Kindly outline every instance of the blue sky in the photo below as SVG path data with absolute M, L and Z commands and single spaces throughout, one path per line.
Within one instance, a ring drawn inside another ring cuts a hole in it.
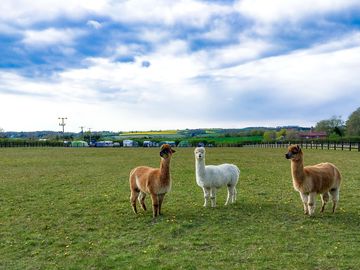
M 134 0 L 128 1 L 88 0 L 59 1 L 55 0 L 0 0 L 0 127 L 7 131 L 59 130 L 58 117 L 68 117 L 65 130 L 78 132 L 81 126 L 95 130 L 109 130 L 113 131 L 197 128 L 205 127 L 240 128 L 250 126 L 268 126 L 291 125 L 313 126 L 319 121 L 337 115 L 346 120 L 350 114 L 360 106 L 360 2 L 353 0 L 305 0 L 301 1 L 283 0 L 197 1 Z

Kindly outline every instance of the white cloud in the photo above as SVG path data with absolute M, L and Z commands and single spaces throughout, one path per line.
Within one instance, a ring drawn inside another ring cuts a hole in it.
M 224 19 L 226 15 L 235 13 L 231 6 L 191 0 L 183 0 L 174 2 L 163 0 L 137 0 L 116 2 L 101 0 L 88 1 L 82 0 L 68 2 L 51 0 L 39 0 L 30 5 L 26 0 L 4 0 L 0 12 L 0 32 L 9 33 L 13 31 L 19 36 L 23 33 L 22 46 L 39 48 L 55 46 L 66 55 L 75 54 L 79 47 L 72 48 L 78 36 L 85 35 L 89 28 L 99 29 L 104 26 L 96 19 L 101 17 L 119 22 L 127 31 L 119 30 L 115 40 L 112 35 L 99 57 L 87 57 L 79 60 L 79 66 L 56 72 L 46 78 L 28 78 L 13 70 L 0 72 L 0 116 L 13 112 L 1 125 L 5 130 L 18 129 L 28 130 L 41 129 L 57 129 L 57 116 L 68 116 L 68 130 L 77 131 L 80 124 L 98 130 L 106 129 L 115 130 L 180 128 L 193 127 L 233 127 L 255 125 L 248 119 L 250 110 L 254 115 L 257 111 L 268 110 L 269 114 L 258 116 L 256 125 L 301 124 L 307 125 L 313 119 L 302 119 L 302 114 L 293 122 L 283 123 L 289 119 L 279 114 L 279 107 L 289 108 L 288 102 L 301 109 L 336 103 L 344 97 L 359 105 L 358 91 L 360 84 L 357 78 L 360 70 L 360 34 L 355 32 L 331 40 L 304 50 L 291 51 L 287 54 L 264 58 L 272 52 L 282 52 L 272 35 L 277 22 L 289 21 L 294 23 L 310 16 L 316 16 L 359 5 L 354 1 L 294 1 L 276 0 L 272 2 L 256 0 L 244 0 L 233 4 L 240 15 L 255 20 L 247 29 L 236 29 Z M 84 28 L 57 28 L 50 26 L 43 30 L 32 30 L 32 23 L 54 21 L 60 18 L 79 20 Z M 344 105 L 339 108 L 330 108 L 331 114 L 340 114 L 350 108 Z M 23 110 L 29 117 L 42 120 L 35 123 L 23 120 Z M 207 41 L 215 45 L 202 47 L 201 42 Z M 135 60 L 131 62 L 118 62 L 127 57 Z M 182 26 L 190 27 L 193 31 L 183 31 Z M 146 68 L 142 67 L 144 62 L 151 63 Z M 260 35 L 269 39 L 253 38 Z M 271 110 L 278 111 L 277 115 L 272 115 Z M 137 33 L 130 32 L 133 26 Z
M 51 45 L 68 45 L 72 43 L 75 38 L 79 36 L 82 32 L 78 30 L 68 29 L 60 29 L 62 30 L 52 28 L 48 28 L 48 29 L 37 31 L 32 30 L 28 30 L 24 32 L 24 37 L 22 41 L 26 45 L 38 47 L 45 47 Z
M 164 0 L 134 0 L 132 1 L 128 1 L 122 2 L 108 8 L 106 11 L 114 20 L 124 22 L 141 22 L 171 25 L 178 23 L 189 25 L 195 27 L 201 27 L 205 25 L 214 14 L 227 14 L 231 9 L 225 6 L 197 1 L 191 0 L 170 1 Z
M 214 20 L 212 24 L 213 24 L 209 32 L 203 33 L 205 34 L 200 35 L 200 38 L 209 40 L 214 41 L 218 41 L 227 40 L 235 34 L 236 33 L 232 33 L 231 25 L 230 24 L 222 20 L 218 19 L 215 20 Z
M 98 130 L 105 129 L 118 130 L 180 128 L 205 126 L 218 127 L 250 125 L 248 108 L 260 106 L 258 110 L 269 110 L 266 120 L 257 117 L 258 125 L 262 123 L 309 124 L 310 118 L 306 121 L 300 116 L 292 122 L 287 118 L 283 119 L 278 115 L 272 116 L 271 110 L 280 110 L 272 106 L 279 106 L 283 109 L 295 108 L 301 109 L 332 104 L 345 97 L 355 104 L 360 102 L 357 94 L 360 84 L 357 78 L 360 68 L 360 41 L 356 33 L 343 39 L 285 55 L 249 61 L 230 68 L 221 68 L 220 63 L 209 70 L 208 63 L 215 53 L 211 51 L 203 51 L 199 54 L 189 52 L 185 43 L 174 41 L 159 47 L 155 53 L 135 57 L 135 62 L 124 63 L 111 61 L 105 58 L 90 58 L 85 61 L 87 68 L 69 69 L 59 73 L 54 77 L 42 80 L 33 80 L 8 72 L 0 72 L 0 93 L 1 99 L 0 114 L 4 115 L 10 109 L 8 104 L 16 104 L 10 111 L 16 111 L 9 121 L 1 126 L 9 131 L 14 121 L 25 130 L 28 124 L 24 124 L 20 116 L 24 110 L 34 117 L 44 117 L 44 127 L 34 127 L 28 129 L 47 129 L 61 114 L 75 121 L 67 127 L 75 132 L 83 124 Z M 346 117 L 347 105 L 331 109 L 331 114 L 340 114 Z M 146 60 L 152 64 L 147 68 L 143 68 L 141 63 Z M 229 47 L 228 54 L 235 56 L 237 52 Z M 13 103 L 14 99 L 18 98 L 18 103 Z M 256 99 L 260 99 L 260 103 L 256 103 Z
M 272 23 L 282 21 L 290 21 L 294 22 L 307 17 L 325 14 L 331 12 L 340 11 L 344 9 L 348 9 L 354 7 L 360 7 L 359 1 L 353 0 L 316 0 L 318 1 L 306 0 L 301 1 L 295 0 L 275 0 L 271 1 L 265 0 L 240 0 L 234 7 L 243 15 L 254 19 L 257 21 L 265 23 Z
M 102 26 L 102 24 L 95 20 L 89 20 L 88 22 L 87 20 L 87 25 L 92 27 L 96 29 L 100 29 Z
M 100 13 L 109 5 L 106 0 L 79 0 L 69 1 L 47 0 L 38 0 L 29 2 L 28 0 L 1 0 L 0 21 L 9 22 L 20 25 L 27 26 L 37 22 L 43 22 L 52 21 L 62 16 L 78 19 L 82 18 L 86 15 L 93 13 L 95 14 Z
M 285 55 L 267 58 L 247 63 L 236 67 L 228 68 L 218 71 L 214 71 L 211 76 L 220 78 L 233 92 L 240 91 L 244 91 L 249 93 L 259 91 L 267 94 L 271 93 L 274 98 L 273 103 L 284 100 L 284 107 L 291 99 L 291 104 L 298 106 L 309 105 L 321 105 L 331 101 L 334 102 L 339 99 L 345 97 L 357 97 L 357 92 L 360 87 L 360 83 L 357 79 L 360 68 L 360 41 L 357 45 L 350 48 L 337 48 L 333 50 L 328 50 L 329 47 L 334 47 L 331 43 L 327 46 L 321 45 L 307 50 L 303 50 Z M 344 41 L 342 43 L 346 44 L 348 42 Z
M 273 49 L 274 49 L 274 45 L 261 40 L 249 39 L 245 38 L 240 40 L 238 44 L 233 44 L 224 47 L 208 50 L 206 54 L 208 59 L 208 66 L 212 68 L 221 68 L 222 66 L 237 65 L 253 60 L 258 59 L 264 53 Z
M 47 0 L 41 0 L 33 1 L 30 5 L 28 0 L 1 0 L 0 21 L 11 21 L 16 24 L 23 25 L 30 25 L 37 22 L 53 21 L 61 16 L 77 19 L 81 19 L 90 14 L 102 16 L 109 16 L 116 21 L 124 22 L 149 23 L 172 25 L 176 23 L 181 23 L 196 27 L 200 27 L 207 23 L 213 14 L 225 14 L 231 10 L 229 7 L 221 5 L 191 0 L 182 0 L 174 2 L 165 0 L 143 0 L 121 1 L 116 2 L 109 0 L 79 0 L 69 1 Z

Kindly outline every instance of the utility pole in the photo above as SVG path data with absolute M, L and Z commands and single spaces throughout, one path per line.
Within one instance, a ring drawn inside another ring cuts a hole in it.
M 66 124 L 65 121 L 66 120 L 68 119 L 65 117 L 58 117 L 59 121 L 60 119 L 61 121 L 59 124 L 59 126 L 62 126 L 62 132 L 64 136 L 64 128 Z
M 83 132 L 84 134 L 84 128 L 86 127 L 83 126 L 78 127 L 81 129 L 81 133 L 82 139 L 84 137 Z
M 89 132 L 89 146 L 91 143 L 91 128 L 88 128 Z

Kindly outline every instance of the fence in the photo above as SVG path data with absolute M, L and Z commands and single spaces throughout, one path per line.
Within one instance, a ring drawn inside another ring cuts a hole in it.
M 0 148 L 5 147 L 63 147 L 65 143 L 61 142 L 57 142 L 31 141 L 0 141 Z
M 297 143 L 302 147 L 300 148 L 311 149 L 317 149 L 338 150 L 356 151 L 360 152 L 360 142 L 299 142 L 301 143 Z M 286 148 L 292 143 L 288 142 L 277 142 L 275 143 L 249 143 L 242 146 L 245 147 L 249 147 L 270 148 Z
M 360 152 L 360 142 L 306 142 L 297 142 L 302 148 L 307 149 L 322 149 L 335 150 L 352 151 L 356 151 Z M 5 147 L 60 147 L 69 146 L 62 142 L 40 141 L 0 141 L 0 148 Z M 270 143 L 254 142 L 249 143 L 244 143 L 222 144 L 217 144 L 216 147 L 243 147 L 266 148 L 287 148 L 291 142 L 274 142 Z

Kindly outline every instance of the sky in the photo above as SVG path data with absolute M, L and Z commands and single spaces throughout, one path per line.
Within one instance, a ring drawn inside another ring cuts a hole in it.
M 288 125 L 315 126 L 318 121 L 340 115 L 345 121 L 360 105 L 360 1 L 356 0 L 233 0 L 181 0 L 177 1 L 161 0 L 74 0 L 70 1 L 46 0 L 0 0 L 0 128 L 7 131 L 61 130 L 58 117 L 66 117 L 65 131 L 79 132 L 81 126 L 91 130 L 126 131 L 204 128 L 242 128 L 252 126 L 283 126 Z

